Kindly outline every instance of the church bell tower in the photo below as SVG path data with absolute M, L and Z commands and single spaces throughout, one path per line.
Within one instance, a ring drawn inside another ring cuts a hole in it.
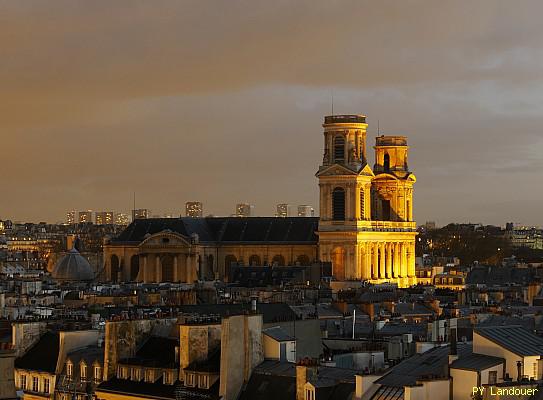
M 416 233 L 416 226 L 412 219 L 412 190 L 415 178 L 409 171 L 407 164 L 407 142 L 404 136 L 381 136 L 376 138 L 374 170 L 368 164 L 366 146 L 367 123 L 365 115 L 332 115 L 324 118 L 324 152 L 322 164 L 316 175 L 319 180 L 320 196 L 319 249 L 321 261 L 332 261 L 333 278 L 337 281 L 368 281 L 372 283 L 393 282 L 403 287 L 416 283 L 414 244 Z

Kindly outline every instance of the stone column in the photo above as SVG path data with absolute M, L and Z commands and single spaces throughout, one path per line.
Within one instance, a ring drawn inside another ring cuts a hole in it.
M 153 275 L 154 279 L 153 282 L 157 282 L 157 283 L 161 282 L 162 278 L 162 272 L 161 267 L 160 258 L 157 254 L 156 256 L 155 261 L 155 270 Z
M 409 277 L 414 277 L 415 275 L 415 259 L 414 254 L 415 256 L 414 242 L 410 242 L 409 244 L 407 257 L 408 261 L 408 268 L 407 272 Z
M 372 259 L 373 257 L 372 264 L 372 278 L 377 279 L 379 276 L 378 253 L 378 244 L 377 242 L 373 242 L 372 244 L 371 242 L 372 252 Z
M 173 256 L 173 281 L 175 282 L 179 282 L 178 271 L 178 255 L 176 254 L 174 255 Z
M 402 242 L 401 245 L 401 276 L 403 277 L 407 277 L 408 275 L 407 269 L 408 262 L 407 257 L 407 253 L 406 242 Z
M 393 243 L 393 259 L 394 277 L 396 278 L 400 276 L 400 270 L 401 266 L 400 257 L 400 245 L 398 242 L 394 242 L 396 243 Z
M 386 277 L 390 279 L 391 277 L 392 279 L 392 250 L 391 243 L 385 243 L 385 247 L 386 267 Z
M 371 244 L 369 243 L 365 243 L 365 278 L 367 279 L 371 279 L 372 277 L 372 269 L 371 265 L 372 261 L 371 256 Z
M 355 246 L 354 268 L 354 278 L 358 280 L 360 280 L 362 276 L 361 269 L 362 269 L 361 256 L 361 250 L 359 247 L 358 242 Z
M 147 255 L 141 255 L 143 256 L 139 256 L 143 259 L 142 262 L 142 269 L 140 272 L 141 280 L 145 283 L 147 283 L 147 272 L 148 274 L 147 267 Z
M 385 250 L 385 243 L 380 241 L 379 246 L 379 278 L 381 278 L 381 279 L 385 278 L 386 267 L 385 260 L 385 254 L 384 256 Z
M 193 281 L 193 275 L 192 270 L 193 266 L 192 263 L 191 256 L 192 255 L 188 254 L 186 256 L 186 282 L 188 283 L 192 283 Z
M 351 220 L 352 216 L 352 191 L 351 186 L 352 186 L 349 182 L 345 187 L 345 194 L 346 198 L 345 205 L 345 220 Z

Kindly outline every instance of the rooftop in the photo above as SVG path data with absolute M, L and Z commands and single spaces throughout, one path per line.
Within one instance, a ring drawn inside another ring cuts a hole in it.
M 477 327 L 474 332 L 520 356 L 532 356 L 543 355 L 543 338 L 540 337 L 520 326 L 499 326 Z
M 324 124 L 349 123 L 366 123 L 366 116 L 362 115 L 332 115 L 330 116 L 325 116 Z

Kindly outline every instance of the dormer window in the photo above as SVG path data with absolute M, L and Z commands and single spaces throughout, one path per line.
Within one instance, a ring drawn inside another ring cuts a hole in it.
M 66 374 L 69 379 L 72 379 L 73 375 L 73 365 L 71 361 L 68 361 L 66 365 Z
M 85 381 L 86 380 L 88 375 L 87 372 L 87 366 L 86 364 L 82 362 L 80 365 L 80 377 L 81 381 Z
M 95 365 L 97 366 L 94 366 L 94 381 L 96 382 L 100 382 L 101 380 L 101 367 L 99 365 Z

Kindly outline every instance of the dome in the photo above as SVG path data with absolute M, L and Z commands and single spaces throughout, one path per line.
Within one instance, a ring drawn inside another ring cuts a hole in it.
M 94 272 L 89 262 L 74 248 L 63 257 L 58 260 L 51 274 L 54 279 L 60 281 L 91 281 L 94 277 Z

